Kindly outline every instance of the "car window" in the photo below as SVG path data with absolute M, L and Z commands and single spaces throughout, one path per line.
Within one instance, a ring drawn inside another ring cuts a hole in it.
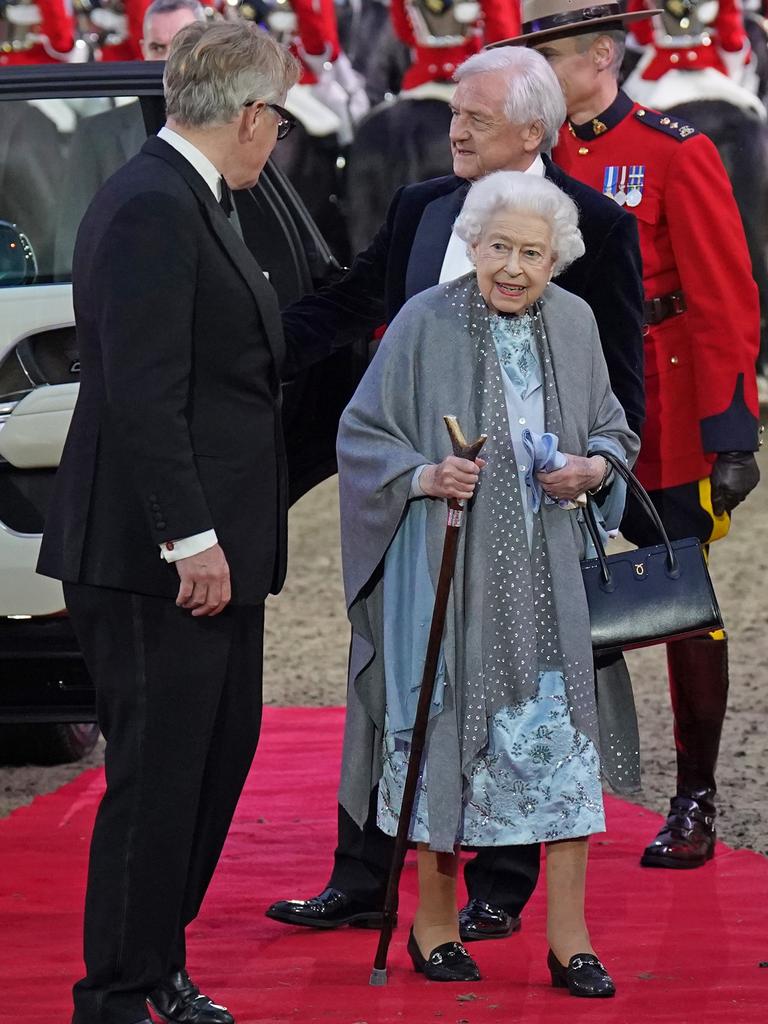
M 157 120 L 156 97 L 119 96 L 27 99 L 0 99 L 0 288 L 70 282 L 74 246 L 80 222 L 94 195 L 107 179 L 140 150 L 147 136 L 146 121 L 155 129 Z M 245 241 L 277 288 L 281 306 L 297 299 L 323 277 L 331 257 L 313 225 L 309 231 L 300 202 L 276 169 L 270 168 L 259 185 L 248 192 L 235 194 Z
M 53 270 L 55 281 L 70 280 L 74 244 L 80 222 L 96 192 L 119 168 L 138 153 L 146 139 L 146 132 L 140 103 L 137 97 L 110 97 L 104 101 L 106 108 L 92 107 L 78 118 L 66 146 L 66 164 L 54 219 L 54 237 Z
M 140 104 L 135 97 L 91 97 L 83 98 L 47 98 L 31 100 L 1 100 L 0 105 L 0 220 L 4 228 L 3 238 L 12 238 L 6 247 L 0 284 L 7 287 L 22 284 L 47 284 L 70 280 L 73 244 L 82 215 L 99 186 L 139 149 L 146 138 Z M 11 225 L 21 242 L 9 231 Z

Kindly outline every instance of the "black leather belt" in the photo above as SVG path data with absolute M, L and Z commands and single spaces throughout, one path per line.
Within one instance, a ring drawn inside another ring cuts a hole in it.
M 676 291 L 644 302 L 644 313 L 646 325 L 656 325 L 669 318 L 685 312 L 687 308 L 685 297 L 682 291 Z

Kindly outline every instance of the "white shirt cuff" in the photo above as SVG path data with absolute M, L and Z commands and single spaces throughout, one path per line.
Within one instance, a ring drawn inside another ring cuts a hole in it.
M 426 494 L 421 487 L 420 482 L 421 473 L 426 469 L 428 464 L 424 464 L 416 468 L 413 474 L 411 484 L 409 495 L 409 499 L 425 497 Z
M 168 543 L 172 543 L 172 549 L 167 548 L 166 543 L 160 544 L 161 557 L 169 563 L 198 554 L 216 545 L 218 541 L 215 530 L 208 530 L 195 535 Z

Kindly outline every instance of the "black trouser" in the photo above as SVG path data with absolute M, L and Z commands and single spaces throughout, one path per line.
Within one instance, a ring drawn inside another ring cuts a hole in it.
M 381 906 L 384 899 L 394 840 L 376 827 L 376 811 L 377 791 L 374 790 L 368 816 L 362 831 L 340 806 L 338 810 L 338 844 L 335 854 L 333 871 L 329 884 L 355 899 L 370 905 Z M 469 896 L 503 909 L 514 916 L 519 915 L 535 888 L 539 876 L 540 844 L 518 846 L 481 848 L 476 857 L 465 863 L 465 880 Z
M 195 918 L 216 865 L 256 747 L 260 727 L 263 632 L 263 607 L 229 608 L 216 618 L 194 618 L 169 600 L 80 585 L 65 585 L 65 597 L 87 666 L 96 686 L 98 721 L 105 736 L 107 789 L 100 805 L 92 837 L 85 912 L 84 954 L 87 974 L 74 988 L 75 1024 L 132 1024 L 147 1017 L 146 996 L 161 980 L 185 964 L 184 928 Z
M 677 794 L 712 801 L 716 789 L 715 772 L 729 689 L 728 648 L 724 630 L 709 637 L 698 637 L 667 644 L 667 657 L 670 692 L 673 711 L 677 767 Z M 694 482 L 649 493 L 671 540 L 697 536 L 707 552 L 709 544 L 727 535 L 730 527 L 730 516 L 714 517 L 709 483 Z M 658 543 L 658 537 L 649 520 L 643 513 L 635 496 L 630 494 L 621 527 L 623 535 L 639 546 Z

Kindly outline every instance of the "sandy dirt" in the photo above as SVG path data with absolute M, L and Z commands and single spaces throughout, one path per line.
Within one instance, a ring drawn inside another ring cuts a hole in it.
M 730 636 L 731 678 L 730 707 L 723 735 L 719 771 L 720 837 L 736 847 L 750 848 L 768 854 L 768 814 L 764 791 L 768 722 L 768 604 L 765 581 L 768 575 L 768 482 L 738 510 L 731 536 L 713 547 L 712 573 Z M 315 489 L 291 511 L 289 579 L 282 594 L 268 603 L 266 635 L 265 698 L 267 704 L 320 706 L 344 703 L 348 633 L 340 577 L 336 478 Z M 636 800 L 652 809 L 665 812 L 674 784 L 673 742 L 663 647 L 629 654 L 642 740 L 643 788 Z M 87 761 L 68 767 L 0 769 L 0 815 L 69 780 L 87 765 L 99 763 L 102 753 L 101 745 Z M 768 450 L 759 455 L 763 477 L 768 481 Z

